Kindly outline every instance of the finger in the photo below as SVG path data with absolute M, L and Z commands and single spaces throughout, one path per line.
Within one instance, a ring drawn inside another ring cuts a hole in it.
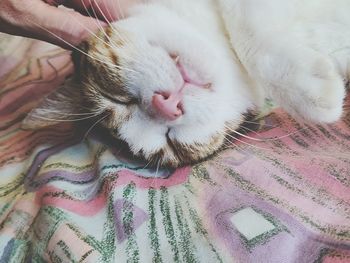
M 85 15 L 98 18 L 110 22 L 118 19 L 118 15 L 117 9 L 117 4 L 112 2 L 112 1 L 116 2 L 120 0 L 75 0 L 70 1 L 62 0 L 43 0 L 47 3 L 54 6 L 63 5 L 74 9 Z
M 90 36 L 93 32 L 97 31 L 101 24 L 105 25 L 104 23 L 92 18 L 86 17 L 74 11 L 48 5 L 41 1 L 31 1 L 31 5 L 27 11 L 26 15 L 22 15 L 21 19 L 26 23 L 25 27 L 27 36 L 32 37 L 53 43 L 65 48 L 72 49 L 72 46 L 76 46 L 84 39 Z
M 96 14 L 98 18 L 107 22 L 112 22 L 124 18 L 129 8 L 141 2 L 141 0 L 73 0 L 71 1 L 65 1 L 65 5 L 73 8 L 82 12 L 87 12 L 91 15 Z
M 57 6 L 62 5 L 67 1 L 65 0 L 45 0 L 43 1 L 50 5 Z

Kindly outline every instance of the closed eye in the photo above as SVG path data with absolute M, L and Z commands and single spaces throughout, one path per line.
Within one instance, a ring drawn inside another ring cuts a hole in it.
M 138 104 L 138 99 L 136 98 L 129 97 L 125 97 L 125 100 L 121 100 L 110 94 L 103 91 L 100 91 L 103 96 L 107 99 L 117 104 L 126 105 L 126 106 L 131 105 Z

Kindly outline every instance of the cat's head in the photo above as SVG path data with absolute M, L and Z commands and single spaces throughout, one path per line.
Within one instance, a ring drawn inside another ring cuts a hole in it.
M 31 128 L 45 126 L 55 123 L 54 119 L 75 118 L 88 118 L 95 113 L 100 115 L 93 119 L 100 125 L 108 129 L 113 136 L 126 142 L 133 154 L 144 159 L 151 164 L 170 166 L 175 167 L 199 161 L 216 152 L 224 144 L 227 133 L 238 128 L 246 111 L 251 105 L 249 95 L 231 51 L 225 40 L 211 25 L 207 27 L 212 33 L 203 33 L 207 25 L 195 25 L 167 9 L 154 6 L 139 7 L 129 18 L 116 23 L 81 45 L 84 54 L 75 53 L 76 63 L 75 79 L 47 97 L 41 105 L 30 113 L 24 122 L 24 126 Z

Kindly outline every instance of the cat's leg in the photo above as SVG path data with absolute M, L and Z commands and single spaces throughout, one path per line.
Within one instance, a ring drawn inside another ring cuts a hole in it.
M 339 73 L 344 79 L 346 82 L 350 82 L 350 34 L 349 32 L 349 37 L 347 42 L 343 41 L 340 41 L 344 39 L 341 39 L 339 41 L 335 40 L 333 42 L 342 43 L 336 47 L 332 47 L 327 49 L 327 52 L 335 63 Z
M 221 7 L 231 42 L 238 56 L 251 78 L 255 79 L 271 98 L 291 114 L 319 122 L 333 122 L 340 118 L 342 111 L 343 99 L 345 95 L 345 87 L 341 76 L 337 71 L 333 62 L 330 58 L 310 48 L 293 32 L 288 31 L 293 24 L 295 13 L 293 1 L 279 0 L 268 0 L 264 1 L 254 0 L 221 0 Z
M 337 70 L 347 83 L 350 79 L 350 20 L 348 21 L 344 21 L 338 22 L 336 21 L 328 23 L 312 23 L 304 25 L 306 34 L 308 37 L 308 42 L 309 46 L 323 54 L 324 54 L 331 58 L 335 65 Z M 348 4 L 348 8 L 350 8 L 350 4 Z M 312 34 L 308 34 L 308 32 L 312 32 Z
M 332 122 L 336 121 L 341 117 L 343 109 L 343 102 L 345 95 L 345 84 L 342 77 L 339 73 L 331 59 L 307 47 L 301 47 L 294 49 L 286 45 L 285 49 L 281 49 L 277 46 L 274 50 L 270 50 L 261 54 L 256 57 L 256 63 L 250 66 L 251 74 L 257 75 L 262 85 L 266 90 L 266 94 L 287 111 L 295 116 L 300 116 L 308 120 L 319 122 Z M 278 50 L 283 53 L 276 52 Z

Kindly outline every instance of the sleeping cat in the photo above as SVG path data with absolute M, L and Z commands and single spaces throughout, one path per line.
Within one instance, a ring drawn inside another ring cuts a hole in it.
M 239 127 L 247 110 L 259 108 L 264 98 L 269 97 L 291 114 L 314 122 L 335 122 L 341 117 L 343 100 L 345 95 L 345 81 L 350 74 L 350 0 L 217 0 L 150 0 L 130 10 L 126 18 L 114 23 L 83 43 L 73 55 L 76 68 L 73 78 L 43 100 L 41 104 L 29 114 L 23 123 L 23 127 L 33 129 L 44 127 L 70 118 L 93 119 L 94 123 L 108 129 L 111 135 L 127 144 L 133 154 L 151 164 L 175 167 L 199 161 L 221 149 L 227 135 Z

